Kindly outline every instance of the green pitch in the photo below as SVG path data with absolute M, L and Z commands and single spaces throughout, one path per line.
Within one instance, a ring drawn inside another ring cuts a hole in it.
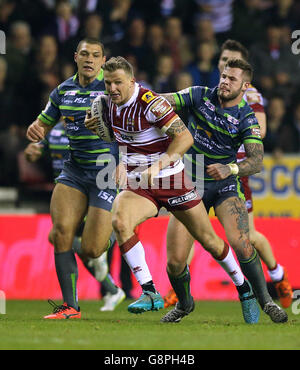
M 45 301 L 8 301 L 6 305 L 6 315 L 0 314 L 0 349 L 94 349 L 111 350 L 115 349 L 134 350 L 189 350 L 212 349 L 300 349 L 300 315 L 293 314 L 291 309 L 287 309 L 290 321 L 286 324 L 274 324 L 262 311 L 260 322 L 255 325 L 246 325 L 243 321 L 239 302 L 212 302 L 200 301 L 196 303 L 195 311 L 190 315 L 177 324 L 160 324 L 160 319 L 167 310 L 163 310 L 136 315 L 127 312 L 128 301 L 123 302 L 114 312 L 100 312 L 101 301 L 80 301 L 83 319 L 79 320 L 46 321 L 41 318 L 51 312 L 51 307 Z

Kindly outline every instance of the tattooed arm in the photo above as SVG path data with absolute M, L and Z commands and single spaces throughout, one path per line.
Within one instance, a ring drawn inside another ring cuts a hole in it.
M 254 174 L 258 173 L 262 170 L 263 164 L 264 148 L 262 144 L 258 143 L 246 143 L 248 144 L 244 144 L 245 150 L 247 157 L 245 160 L 238 163 L 239 173 L 237 174 L 241 177 L 246 176 L 250 176 Z
M 263 159 L 264 151 L 262 143 L 248 143 L 244 144 L 247 158 L 237 164 L 231 165 L 225 165 L 218 163 L 212 164 L 207 167 L 207 173 L 211 176 L 216 180 L 221 180 L 226 178 L 232 174 L 242 177 L 246 176 L 250 176 L 261 171 L 263 163 Z
M 169 102 L 174 110 L 176 110 L 177 106 L 176 108 L 176 104 L 175 99 L 173 93 L 167 93 L 165 94 L 159 94 L 163 97 Z

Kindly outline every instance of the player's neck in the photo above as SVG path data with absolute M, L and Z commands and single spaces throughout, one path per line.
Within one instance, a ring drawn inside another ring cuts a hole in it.
M 88 77 L 78 74 L 78 77 L 79 83 L 82 87 L 86 87 L 87 86 L 95 80 L 97 76 L 93 77 Z
M 235 98 L 236 99 L 228 100 L 224 100 L 219 97 L 219 102 L 222 108 L 229 108 L 238 105 L 242 100 L 243 95 L 240 95 Z

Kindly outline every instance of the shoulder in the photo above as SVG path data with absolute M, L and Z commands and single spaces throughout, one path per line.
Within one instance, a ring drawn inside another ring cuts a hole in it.
M 158 94 L 151 90 L 141 87 L 139 94 L 137 99 L 141 105 L 144 112 L 149 118 L 148 112 L 154 120 L 159 120 L 168 115 L 172 112 L 175 114 L 171 105 L 164 97 Z
M 247 103 L 251 106 L 257 105 L 261 105 L 263 108 L 264 103 L 262 94 L 252 85 L 250 85 L 248 89 L 246 91 L 243 97 Z

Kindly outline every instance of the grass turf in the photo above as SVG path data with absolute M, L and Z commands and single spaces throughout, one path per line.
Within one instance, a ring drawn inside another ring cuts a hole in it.
M 42 320 L 43 316 L 50 313 L 52 309 L 46 301 L 7 301 L 6 306 L 6 315 L 0 314 L 0 349 L 21 350 L 68 349 L 129 350 L 189 350 L 212 349 L 252 349 L 300 349 L 300 314 L 296 315 L 288 308 L 289 320 L 288 324 L 274 324 L 262 311 L 260 321 L 257 325 L 248 325 L 244 323 L 242 316 L 239 302 L 218 302 L 202 301 L 196 302 L 196 307 L 194 312 L 177 324 L 160 324 L 160 319 L 168 309 L 136 315 L 128 313 L 127 306 L 130 302 L 125 301 L 113 312 L 99 312 L 101 303 L 97 301 L 81 301 L 82 320 Z

